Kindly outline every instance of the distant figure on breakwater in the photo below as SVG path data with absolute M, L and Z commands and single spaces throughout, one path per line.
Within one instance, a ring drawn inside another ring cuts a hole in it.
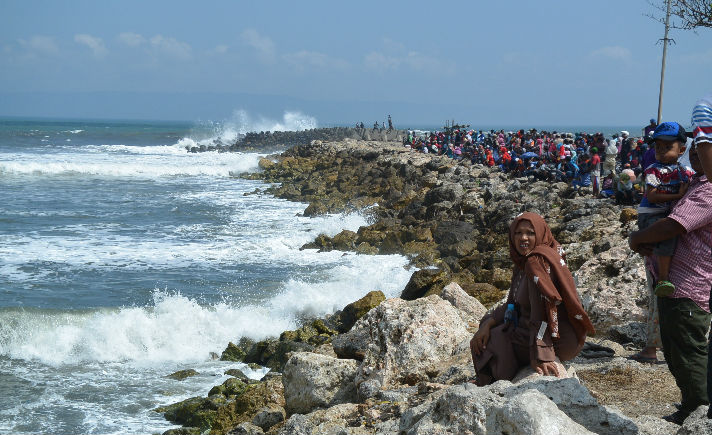
M 390 113 L 388 116 L 388 131 L 393 130 L 393 125 Z

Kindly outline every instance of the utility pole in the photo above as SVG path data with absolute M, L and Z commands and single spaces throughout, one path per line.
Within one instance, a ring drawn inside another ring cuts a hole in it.
M 663 98 L 664 80 L 666 61 L 666 57 L 668 42 L 669 22 L 670 16 L 671 0 L 666 0 L 667 6 L 666 16 L 665 21 L 665 31 L 663 41 L 663 49 L 662 62 L 660 83 L 658 108 L 657 117 L 657 124 L 660 125 L 662 118 L 662 104 Z

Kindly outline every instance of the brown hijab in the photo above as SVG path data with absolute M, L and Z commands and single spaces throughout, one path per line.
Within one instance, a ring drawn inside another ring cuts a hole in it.
M 535 281 L 546 302 L 547 317 L 552 331 L 552 338 L 558 339 L 558 323 L 557 306 L 563 301 L 570 322 L 576 332 L 579 344 L 583 344 L 587 333 L 595 334 L 595 330 L 579 298 L 573 277 L 565 262 L 565 255 L 562 247 L 554 238 L 549 227 L 543 218 L 536 213 L 526 212 L 516 217 L 510 225 L 509 240 L 510 256 L 516 267 L 527 272 L 528 278 Z M 513 238 L 516 227 L 523 220 L 529 221 L 535 230 L 535 244 L 533 250 L 525 257 L 516 251 Z M 544 260 L 551 280 L 542 280 L 536 279 L 532 272 L 535 266 L 537 257 Z

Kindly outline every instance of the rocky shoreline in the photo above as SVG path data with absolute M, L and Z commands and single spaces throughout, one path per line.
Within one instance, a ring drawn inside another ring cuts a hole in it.
M 368 213 L 370 225 L 331 237 L 320 235 L 302 249 L 355 251 L 364 254 L 405 254 L 420 270 L 414 273 L 400 298 L 387 299 L 376 289 L 363 289 L 366 296 L 328 317 L 306 321 L 300 328 L 256 343 L 246 340 L 229 344 L 221 356 L 223 360 L 258 364 L 273 370 L 260 381 L 249 380 L 237 370 L 227 373 L 234 377 L 211 389 L 207 397 L 198 397 L 155 410 L 182 427 L 164 434 L 347 434 L 514 433 L 687 434 L 707 433 L 712 428 L 700 409 L 680 428 L 659 418 L 672 412 L 680 396 L 665 365 L 643 365 L 624 358 L 644 344 L 645 280 L 642 260 L 627 248 L 627 234 L 635 229 L 636 211 L 576 193 L 566 184 L 514 179 L 482 166 L 416 153 L 395 143 L 346 139 L 332 143 L 316 139 L 260 161 L 261 172 L 242 176 L 274 183 L 265 193 L 308 204 L 304 215 L 356 211 Z M 485 388 L 468 383 L 475 377 L 467 344 L 481 317 L 505 295 L 512 275 L 507 240 L 509 221 L 523 211 L 535 211 L 547 219 L 557 239 L 563 244 L 585 306 L 599 332 L 567 367 L 570 378 L 536 377 L 524 371 L 514 383 L 501 381 Z

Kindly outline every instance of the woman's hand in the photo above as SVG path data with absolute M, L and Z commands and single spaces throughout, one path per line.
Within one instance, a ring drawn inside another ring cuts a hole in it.
M 533 360 L 531 362 L 531 366 L 538 374 L 546 376 L 553 376 L 560 377 L 564 373 L 559 374 L 559 369 L 556 363 L 552 361 L 552 362 Z
M 478 330 L 470 341 L 470 345 L 471 349 L 474 354 L 479 356 L 485 349 L 490 337 L 490 330 L 495 320 L 491 318 L 481 324 Z

